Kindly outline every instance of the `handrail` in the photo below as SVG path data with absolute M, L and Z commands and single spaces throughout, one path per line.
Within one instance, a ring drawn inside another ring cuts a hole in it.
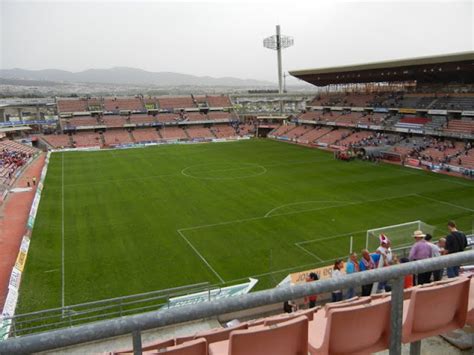
M 464 264 L 474 263 L 474 250 L 464 252 L 411 262 L 384 268 L 356 273 L 337 278 L 277 288 L 213 301 L 150 312 L 63 329 L 8 339 L 0 343 L 0 353 L 30 353 L 50 350 L 132 333 L 134 337 L 134 343 L 139 344 L 140 331 L 162 327 L 166 326 L 267 305 L 280 303 L 292 299 L 297 299 L 314 294 L 319 294 L 341 289 L 369 284 L 380 281 L 393 280 L 392 297 L 392 330 L 390 346 L 390 354 L 401 354 L 401 324 L 403 305 L 403 276 L 411 274 L 416 274 Z

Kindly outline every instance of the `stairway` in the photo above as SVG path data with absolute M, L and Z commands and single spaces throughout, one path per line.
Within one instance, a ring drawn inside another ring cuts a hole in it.
M 106 144 L 105 140 L 104 135 L 101 131 L 99 134 L 99 138 L 101 143 L 101 146 L 105 146 Z
M 187 131 L 187 130 L 184 126 L 183 129 L 186 135 L 187 139 L 191 139 L 191 137 Z
M 156 132 L 160 139 L 164 139 L 162 135 L 161 134 L 161 130 L 156 130 Z

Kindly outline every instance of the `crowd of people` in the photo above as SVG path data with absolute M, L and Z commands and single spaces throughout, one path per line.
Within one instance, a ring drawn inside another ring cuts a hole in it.
M 7 148 L 3 148 L 0 152 L 0 170 L 7 168 L 9 172 L 5 175 L 10 179 L 11 179 L 16 170 L 22 166 L 25 165 L 28 160 L 31 156 L 31 153 L 19 152 L 20 151 L 11 150 Z
M 350 274 L 372 270 L 382 267 L 388 267 L 392 265 L 436 257 L 443 255 L 456 253 L 464 251 L 468 245 L 466 236 L 463 232 L 458 230 L 455 221 L 449 221 L 447 225 L 448 233 L 446 237 L 441 238 L 436 242 L 433 241 L 433 236 L 420 230 L 414 231 L 412 236 L 414 241 L 409 253 L 409 256 L 400 258 L 392 252 L 390 239 L 382 233 L 379 237 L 380 245 L 373 253 L 364 248 L 361 252 L 361 256 L 354 252 L 350 254 L 346 263 L 341 259 L 336 260 L 334 264 L 331 277 L 334 279 L 340 278 L 345 273 Z M 389 282 L 380 282 L 375 284 L 362 285 L 360 291 L 354 288 L 350 288 L 346 290 L 337 290 L 332 292 L 331 301 L 336 302 L 346 299 L 351 299 L 357 295 L 368 296 L 374 293 L 392 291 Z M 407 275 L 404 280 L 404 288 L 409 288 L 416 285 L 420 285 L 441 280 L 445 274 L 445 270 L 436 270 L 431 272 L 421 273 L 417 275 Z M 460 266 L 446 268 L 446 277 L 451 278 L 459 276 Z M 315 307 L 317 296 L 313 295 L 306 300 L 310 308 Z M 317 281 L 318 277 L 316 273 L 310 273 L 307 282 Z

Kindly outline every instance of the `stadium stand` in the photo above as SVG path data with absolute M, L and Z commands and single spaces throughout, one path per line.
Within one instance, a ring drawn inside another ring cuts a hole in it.
M 220 95 L 222 96 L 206 96 L 208 105 L 210 107 L 222 107 L 224 108 L 233 106 L 228 96 Z
M 72 135 L 73 146 L 76 147 L 83 147 L 100 146 L 101 144 L 100 138 L 98 133 L 93 132 L 77 132 Z
M 319 126 L 319 127 L 314 128 L 311 130 L 306 132 L 301 136 L 297 139 L 298 142 L 304 144 L 308 144 L 312 143 L 316 140 L 331 132 L 332 128 L 328 127 L 323 127 Z
M 57 101 L 58 112 L 66 112 L 70 113 L 75 112 L 87 112 L 88 110 L 88 103 L 86 99 L 61 99 Z
M 138 111 L 143 112 L 145 109 L 142 101 L 138 98 L 115 98 L 111 99 L 104 99 L 104 111 L 117 112 L 121 110 L 126 111 Z
M 348 137 L 351 133 L 352 132 L 348 129 L 335 129 L 329 133 L 315 140 L 317 144 L 324 145 L 331 145 L 335 144 L 342 139 Z
M 180 115 L 178 114 L 173 114 L 163 113 L 165 114 L 160 114 L 156 117 L 159 123 L 160 122 L 177 122 L 181 120 L 182 120 Z
M 160 139 L 155 128 L 143 128 L 139 129 L 136 129 L 132 131 L 132 135 L 134 139 L 134 141 L 138 143 L 143 142 L 155 142 L 159 140 Z
M 133 143 L 133 140 L 131 134 L 126 130 L 108 130 L 103 133 L 103 135 L 104 141 L 106 145 L 112 145 L 129 144 Z
M 52 134 L 48 135 L 40 135 L 39 137 L 48 143 L 51 147 L 56 148 L 60 148 L 67 147 L 71 146 L 71 143 L 70 136 L 65 134 Z
M 452 133 L 467 134 L 474 134 L 474 120 L 470 119 L 468 120 L 450 119 L 452 120 L 449 120 L 447 126 L 444 130 L 446 132 Z
M 293 126 L 289 125 L 282 125 L 272 131 L 270 134 L 272 135 L 281 137 L 282 136 L 286 133 L 291 129 L 294 128 Z
M 184 129 L 180 127 L 176 127 L 170 126 L 171 127 L 166 127 L 159 130 L 158 133 L 164 140 L 173 139 L 184 139 L 188 138 L 188 137 Z
M 208 117 L 210 120 L 225 119 L 232 119 L 232 115 L 228 112 L 216 111 L 211 111 L 209 112 L 208 113 Z
M 223 138 L 234 137 L 236 136 L 236 132 L 234 128 L 232 126 L 228 125 L 217 125 L 211 128 L 211 129 L 214 134 L 217 138 Z
M 193 100 L 191 96 L 184 96 L 182 97 L 161 97 L 157 99 L 160 109 L 177 109 L 192 108 L 196 107 Z
M 301 114 L 298 118 L 299 119 L 312 121 L 316 121 L 319 120 L 319 119 L 322 114 L 320 111 L 309 111 Z
M 103 123 L 108 127 L 123 127 L 124 124 L 128 123 L 127 121 L 127 117 L 123 116 L 103 116 L 102 119 Z
M 237 134 L 240 136 L 245 136 L 254 135 L 255 133 L 255 127 L 253 124 L 249 123 L 240 123 L 236 128 Z
M 182 114 L 180 119 L 183 121 L 204 121 L 208 120 L 208 119 L 206 115 L 202 113 L 193 112 L 190 112 Z
M 186 130 L 186 131 L 190 138 L 190 139 L 209 138 L 216 138 L 215 136 L 210 129 L 202 126 L 190 126 L 184 129 Z
M 2 140 L 0 143 L 0 183 L 5 183 L 9 181 L 13 178 L 16 171 L 26 164 L 28 160 L 38 151 L 37 149 L 11 140 Z
M 148 115 L 132 115 L 130 118 L 130 123 L 139 124 L 149 124 L 157 122 L 156 117 Z
M 310 129 L 310 127 L 305 125 L 298 125 L 300 126 L 296 126 L 292 129 L 286 132 L 286 137 L 290 139 L 296 139 L 303 135 L 305 133 Z
M 95 126 L 99 125 L 99 123 L 96 117 L 93 117 L 90 116 L 86 117 L 77 117 L 71 118 L 66 120 L 66 127 L 72 127 L 91 126 Z
M 373 132 L 367 131 L 362 131 L 358 132 L 354 132 L 350 135 L 337 142 L 338 145 L 348 147 L 357 144 L 361 141 L 373 136 L 374 134 Z

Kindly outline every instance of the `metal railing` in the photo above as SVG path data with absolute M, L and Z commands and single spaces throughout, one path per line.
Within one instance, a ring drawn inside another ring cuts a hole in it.
M 334 279 L 330 279 L 261 291 L 239 296 L 186 306 L 161 310 L 83 325 L 10 339 L 0 342 L 0 353 L 30 353 L 50 350 L 123 335 L 132 334 L 135 353 L 141 354 L 141 331 L 216 316 L 227 313 L 279 303 L 293 299 L 297 299 L 314 294 L 319 294 L 341 289 L 369 284 L 382 281 L 390 281 L 392 286 L 391 305 L 391 319 L 390 354 L 401 354 L 402 325 L 403 311 L 403 276 L 411 274 L 417 274 L 449 267 L 474 263 L 474 250 L 397 265 L 389 267 L 347 275 Z M 414 344 L 414 353 L 419 352 L 419 344 Z
M 210 301 L 211 297 L 211 289 L 219 289 L 207 282 L 202 283 L 178 287 L 121 297 L 112 298 L 62 307 L 27 313 L 15 315 L 11 317 L 5 317 L 3 321 L 11 321 L 10 336 L 13 337 L 50 330 L 74 326 L 106 319 L 157 310 L 169 307 L 171 297 L 172 298 L 199 292 L 208 292 Z

